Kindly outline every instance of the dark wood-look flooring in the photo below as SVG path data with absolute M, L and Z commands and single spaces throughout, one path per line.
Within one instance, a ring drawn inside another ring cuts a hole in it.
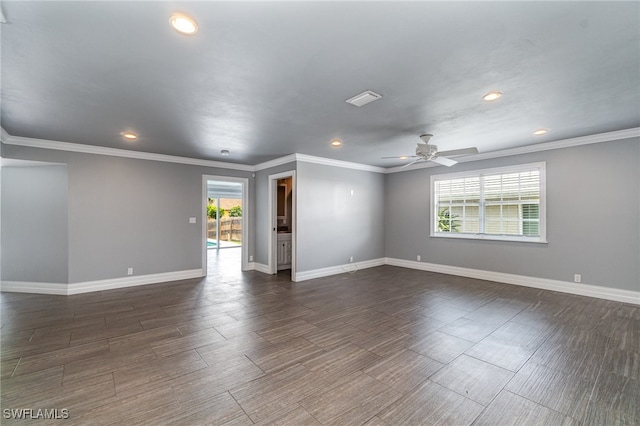
M 2 409 L 68 409 L 70 419 L 57 421 L 64 424 L 291 425 L 489 425 L 640 424 L 640 307 L 632 305 L 509 285 L 387 266 L 293 284 L 285 274 L 270 276 L 257 272 L 241 273 L 237 250 L 212 251 L 209 278 L 68 296 L 2 293 L 1 362 Z M 24 424 L 25 421 L 1 419 L 3 424 Z

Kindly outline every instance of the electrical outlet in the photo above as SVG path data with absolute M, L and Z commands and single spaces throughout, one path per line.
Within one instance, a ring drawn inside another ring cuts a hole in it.
M 579 274 L 574 274 L 574 282 L 577 283 L 581 283 L 581 275 Z
M 417 255 L 417 261 L 421 261 L 421 255 Z
M 129 275 L 133 275 L 133 268 L 131 267 L 127 269 L 127 274 Z
M 351 263 L 355 260 L 354 259 L 352 255 L 349 259 L 349 263 Z
M 249 261 L 253 261 L 254 257 L 253 256 L 249 256 Z

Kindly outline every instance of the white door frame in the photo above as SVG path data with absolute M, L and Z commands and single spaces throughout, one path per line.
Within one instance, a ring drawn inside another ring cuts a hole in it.
M 296 171 L 293 170 L 285 172 L 269 175 L 268 197 L 269 203 L 269 225 L 268 269 L 270 274 L 277 274 L 277 231 L 277 181 L 284 178 L 291 177 L 292 181 L 292 217 L 291 221 L 292 245 L 291 274 L 292 281 L 294 280 L 296 272 L 296 242 L 297 226 L 296 175 Z
M 244 178 L 212 175 L 203 175 L 202 182 L 202 239 L 201 243 L 202 249 L 202 265 L 204 277 L 208 272 L 207 257 L 207 215 L 208 193 L 207 183 L 209 180 L 218 181 L 225 181 L 242 183 L 242 225 L 241 264 L 242 271 L 246 271 L 249 269 L 248 264 L 246 247 L 248 243 L 247 236 L 249 211 L 248 192 L 248 178 Z

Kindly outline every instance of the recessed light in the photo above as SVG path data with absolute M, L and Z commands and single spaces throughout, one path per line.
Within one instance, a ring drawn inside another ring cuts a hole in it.
M 330 144 L 334 147 L 338 147 L 342 145 L 342 141 L 341 140 L 336 138 L 337 139 L 333 139 Z
M 138 137 L 135 133 L 131 132 L 125 132 L 121 134 L 124 139 L 131 141 L 136 140 Z
M 173 14 L 170 19 L 170 22 L 173 28 L 182 34 L 191 35 L 195 34 L 199 30 L 195 20 L 185 15 L 181 14 Z
M 404 160 L 408 159 L 408 156 L 400 156 L 399 159 Z
M 228 156 L 230 154 L 229 150 L 224 149 L 220 151 L 221 155 L 224 156 Z
M 548 129 L 541 128 L 536 130 L 532 133 L 535 135 L 543 135 L 547 133 L 548 131 Z
M 488 101 L 493 101 L 501 97 L 502 95 L 502 93 L 498 91 L 493 91 L 488 93 L 483 96 L 483 100 Z

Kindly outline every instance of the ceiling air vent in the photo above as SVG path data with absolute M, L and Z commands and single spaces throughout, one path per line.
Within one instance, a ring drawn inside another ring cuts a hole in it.
M 365 91 L 351 98 L 346 100 L 346 102 L 355 106 L 360 107 L 379 99 L 383 96 L 379 94 L 372 91 Z

